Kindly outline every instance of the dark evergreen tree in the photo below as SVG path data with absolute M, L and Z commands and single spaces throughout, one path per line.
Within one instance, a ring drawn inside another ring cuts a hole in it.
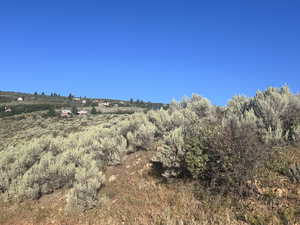
M 97 111 L 95 107 L 93 106 L 91 110 L 91 114 L 97 114 Z
M 78 110 L 76 106 L 73 106 L 72 108 L 72 112 L 75 116 L 78 112 Z
M 48 116 L 52 117 L 56 115 L 56 112 L 54 106 L 50 106 L 50 107 L 47 113 Z

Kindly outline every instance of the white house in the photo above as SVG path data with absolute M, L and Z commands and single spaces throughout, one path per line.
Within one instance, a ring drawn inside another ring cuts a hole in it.
M 86 104 L 88 102 L 86 100 L 82 100 L 82 104 Z
M 23 98 L 22 97 L 18 97 L 17 100 L 18 101 L 23 101 Z
M 70 117 L 72 114 L 71 110 L 62 110 L 61 113 L 61 117 Z
M 110 106 L 110 103 L 108 102 L 101 102 L 103 103 L 99 103 L 99 105 L 105 106 L 109 107 L 107 106 Z
M 7 107 L 6 105 L 5 108 L 5 112 L 11 112 L 12 111 L 11 108 Z
M 81 110 L 76 113 L 79 115 L 87 115 L 89 113 L 85 110 Z

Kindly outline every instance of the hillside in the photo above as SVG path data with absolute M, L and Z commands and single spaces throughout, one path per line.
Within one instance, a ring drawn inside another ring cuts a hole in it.
M 63 118 L 58 115 L 46 117 L 43 111 L 27 113 L 0 118 L 0 224 L 106 224 L 110 225 L 128 224 L 205 225 L 221 224 L 280 225 L 300 225 L 300 96 L 291 93 L 287 86 L 279 88 L 270 88 L 264 91 L 258 91 L 254 97 L 234 96 L 225 108 L 212 105 L 209 100 L 197 95 L 172 103 L 167 109 L 140 111 L 132 113 L 116 113 L 110 112 Z
M 135 101 L 132 99 L 129 101 L 112 99 L 94 98 L 80 97 L 76 97 L 70 94 L 68 97 L 59 95 L 55 93 L 51 93 L 51 95 L 47 95 L 43 93 L 40 94 L 36 93 L 32 94 L 26 93 L 4 91 L 0 91 L 0 117 L 12 116 L 18 114 L 49 110 L 49 109 L 53 108 L 57 110 L 66 109 L 71 109 L 75 107 L 81 109 L 90 111 L 94 106 L 99 112 L 110 113 L 114 113 L 118 112 L 122 113 L 139 111 L 143 110 L 158 109 L 162 107 L 167 107 L 167 105 L 160 103 L 144 102 L 140 100 Z M 10 109 L 9 113 L 6 109 Z

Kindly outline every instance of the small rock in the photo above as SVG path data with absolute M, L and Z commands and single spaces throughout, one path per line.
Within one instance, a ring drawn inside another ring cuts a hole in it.
M 299 187 L 296 191 L 297 195 L 299 195 L 300 197 L 300 189 Z
M 285 189 L 275 188 L 274 187 L 273 192 L 277 197 L 283 197 L 287 195 L 287 191 Z
M 111 175 L 113 176 L 110 176 L 108 181 L 111 182 L 115 181 L 117 177 L 115 175 Z

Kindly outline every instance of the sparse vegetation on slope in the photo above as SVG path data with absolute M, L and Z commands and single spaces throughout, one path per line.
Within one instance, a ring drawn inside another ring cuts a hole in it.
M 299 185 L 299 148 L 286 148 L 290 145 L 298 145 L 300 136 L 300 96 L 292 94 L 286 86 L 281 88 L 270 88 L 265 91 L 259 92 L 252 98 L 237 96 L 233 97 L 225 108 L 212 105 L 207 99 L 197 95 L 184 99 L 180 102 L 171 102 L 169 109 L 153 110 L 115 118 L 66 136 L 54 136 L 45 135 L 17 145 L 9 145 L 0 152 L 0 190 L 2 199 L 10 201 L 14 200 L 35 199 L 61 188 L 68 190 L 66 201 L 66 209 L 83 211 L 100 206 L 105 197 L 101 191 L 109 179 L 104 177 L 107 169 L 124 163 L 122 159 L 130 153 L 147 150 L 153 152 L 152 161 L 155 174 L 169 182 L 172 180 L 176 182 L 187 181 L 186 187 L 197 187 L 188 191 L 194 195 L 195 200 L 208 204 L 201 209 L 208 210 L 212 206 L 207 199 L 219 199 L 229 202 L 216 211 L 216 219 L 220 216 L 220 220 L 210 221 L 206 214 L 201 216 L 206 223 L 197 220 L 196 215 L 190 220 L 190 224 L 221 224 L 223 215 L 227 215 L 226 224 L 292 224 L 300 218 L 300 209 L 296 207 L 300 200 L 298 191 Z M 154 218 L 155 224 L 177 224 L 180 218 L 173 218 L 171 213 L 168 217 L 161 220 Z M 280 204 L 285 192 L 286 187 L 297 194 L 284 199 L 285 205 Z M 281 178 L 286 180 L 277 189 L 273 188 Z M 256 213 L 254 205 L 261 207 L 264 214 Z M 186 205 L 185 213 L 194 213 L 194 208 L 189 209 Z M 181 219 L 182 222 L 189 224 L 188 220 Z M 272 215 L 272 208 L 277 211 Z M 292 153 L 293 159 L 288 158 Z M 227 213 L 220 212 L 227 209 Z

